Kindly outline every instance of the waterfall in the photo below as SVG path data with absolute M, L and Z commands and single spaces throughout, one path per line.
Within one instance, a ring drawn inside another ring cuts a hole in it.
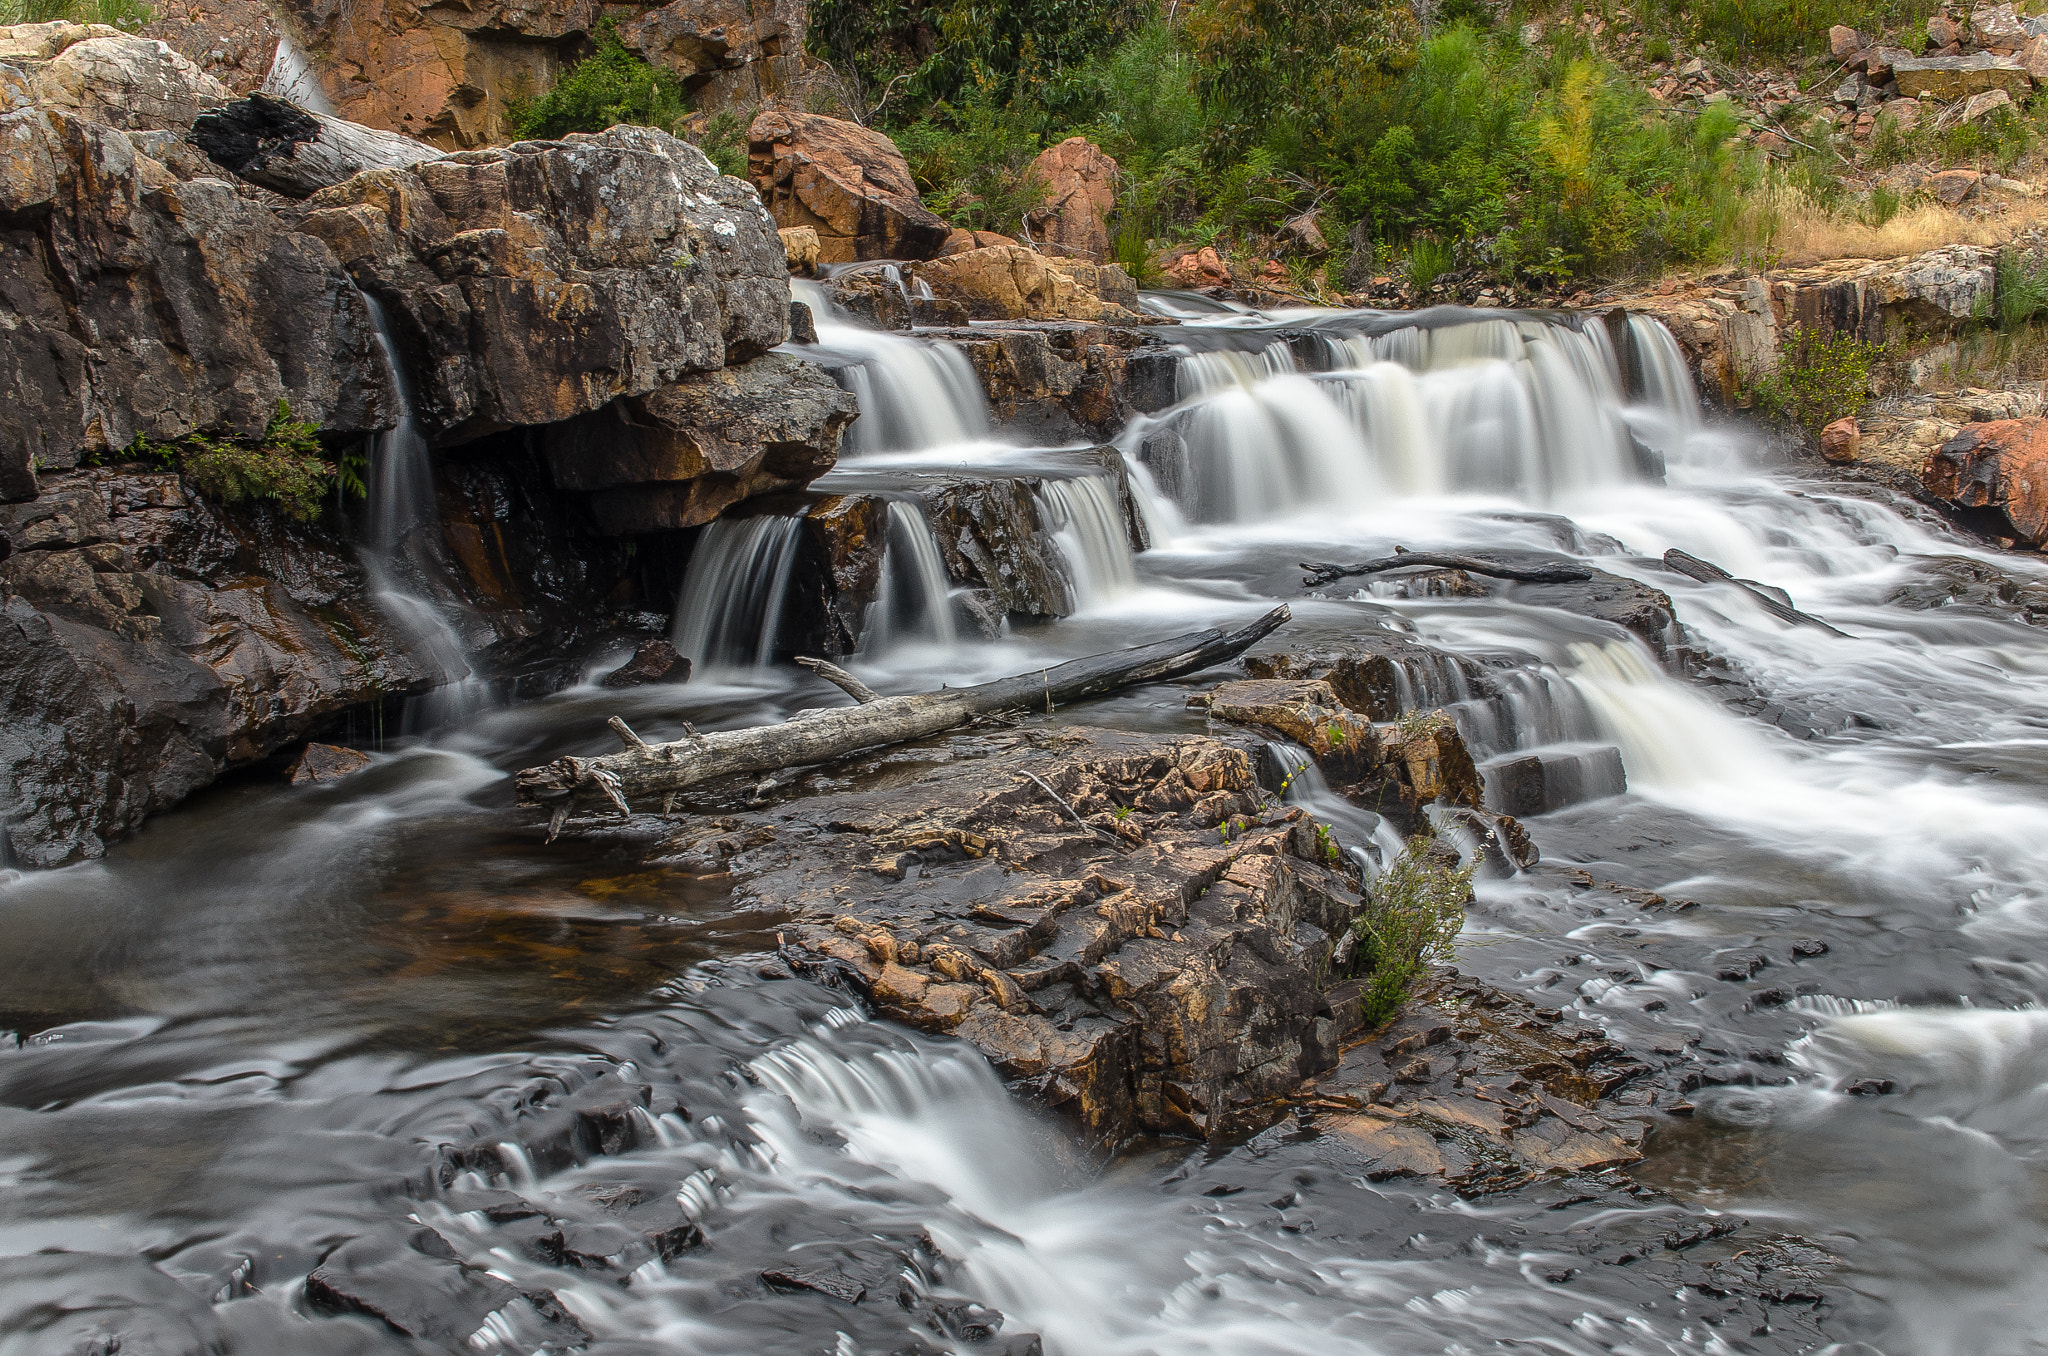
M 408 733 L 424 732 L 458 723 L 486 703 L 489 688 L 468 662 L 465 646 L 446 612 L 454 604 L 431 599 L 416 583 L 448 575 L 433 484 L 431 450 L 417 423 L 408 374 L 398 352 L 386 312 L 376 298 L 362 294 L 400 405 L 394 426 L 376 437 L 372 447 L 367 509 L 368 529 L 362 557 L 376 599 L 411 633 L 415 646 L 426 653 L 444 677 L 433 691 L 407 704 L 404 721 Z
M 871 611 L 862 644 L 863 651 L 875 652 L 911 638 L 927 640 L 942 646 L 952 646 L 957 638 L 952 610 L 951 587 L 936 538 L 922 510 L 913 502 L 892 499 L 887 506 L 887 535 L 876 602 Z
M 281 27 L 280 36 L 272 64 L 261 87 L 263 93 L 291 102 L 308 111 L 328 116 L 338 116 L 308 58 L 289 33 Z
M 954 345 L 871 330 L 848 321 L 817 282 L 793 281 L 795 297 L 811 308 L 820 341 L 804 351 L 834 367 L 839 382 L 858 397 L 860 413 L 845 435 L 845 460 L 855 460 L 880 454 L 912 452 L 984 441 L 990 437 L 989 413 L 978 377 L 962 352 Z
M 1038 509 L 1062 558 L 1076 609 L 1083 610 L 1098 606 L 1136 586 L 1136 575 L 1125 518 L 1115 482 L 1110 476 L 1084 476 L 1069 480 L 1046 478 L 1036 495 Z
M 675 612 L 672 633 L 675 648 L 700 669 L 762 667 L 771 663 L 802 538 L 802 519 L 790 514 L 764 514 L 740 519 L 717 518 L 704 529 L 690 558 Z
M 1402 497 L 1496 492 L 1537 503 L 1638 478 L 1616 356 L 1601 327 L 1578 328 L 1531 318 L 1486 318 L 1430 328 L 1408 325 L 1380 333 L 1324 333 L 1335 370 L 1312 375 L 1300 373 L 1287 346 L 1276 341 L 1257 353 L 1211 352 L 1187 356 L 1176 387 L 1182 402 L 1157 421 L 1141 421 L 1125 439 L 1183 514 L 1199 522 L 1249 522 L 1309 508 L 1351 513 Z M 1683 365 L 1662 326 L 1641 320 L 1658 373 L 1658 400 L 1682 401 Z

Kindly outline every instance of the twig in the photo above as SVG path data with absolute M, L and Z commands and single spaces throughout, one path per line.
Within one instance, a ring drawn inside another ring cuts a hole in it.
M 1585 582 L 1593 577 L 1591 570 L 1575 566 L 1550 566 L 1516 567 L 1469 555 L 1431 552 L 1412 552 L 1397 546 L 1395 555 L 1350 565 L 1310 562 L 1301 562 L 1299 567 L 1304 571 L 1304 587 L 1318 586 L 1343 577 L 1419 567 L 1450 568 L 1523 582 L 1548 583 Z
M 1118 838 L 1085 821 L 1068 801 L 1038 775 L 1025 769 L 1019 769 L 1022 774 L 1034 782 L 1056 801 L 1077 824 L 1095 836 L 1121 851 L 1128 853 L 1130 848 Z
M 879 700 L 879 695 L 852 674 L 824 660 L 806 657 L 796 657 L 795 662 L 848 693 L 860 704 L 867 704 Z

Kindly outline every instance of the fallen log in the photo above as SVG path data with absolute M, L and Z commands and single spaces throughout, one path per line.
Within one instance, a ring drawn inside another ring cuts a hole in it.
M 399 133 L 378 130 L 308 110 L 269 95 L 258 93 L 199 116 L 192 126 L 192 141 L 215 163 L 237 175 L 289 197 L 303 199 L 368 169 L 401 168 L 440 157 L 444 152 Z
M 1519 582 L 1548 583 L 1586 582 L 1593 577 L 1591 570 L 1571 565 L 1543 566 L 1514 566 L 1471 555 L 1435 552 L 1413 552 L 1397 546 L 1394 555 L 1348 565 L 1320 562 L 1301 562 L 1299 567 L 1304 571 L 1303 587 L 1316 587 L 1344 577 L 1423 567 L 1456 569 Z
M 1180 677 L 1234 658 L 1289 619 L 1290 609 L 1284 604 L 1237 631 L 1210 629 L 1143 646 L 1077 659 L 1047 669 L 970 687 L 881 698 L 823 661 L 799 661 L 861 698 L 858 705 L 802 712 L 781 725 L 697 734 L 669 743 L 649 746 L 617 716 L 607 722 L 624 745 L 620 752 L 593 758 L 567 756 L 515 774 L 518 803 L 550 808 L 550 840 L 576 808 L 606 804 L 626 817 L 634 804 L 660 795 L 664 814 L 672 813 L 677 791 L 723 775 L 764 772 L 825 761 L 870 748 L 927 737 L 995 712 L 1054 707 L 1144 683 Z
M 1810 626 L 1846 638 L 1846 634 L 1819 618 L 1801 611 L 1785 602 L 1773 597 L 1754 581 L 1738 578 L 1719 566 L 1673 547 L 1663 555 L 1663 563 L 1675 572 L 1700 582 L 1729 584 L 1747 593 L 1768 613 L 1791 624 Z

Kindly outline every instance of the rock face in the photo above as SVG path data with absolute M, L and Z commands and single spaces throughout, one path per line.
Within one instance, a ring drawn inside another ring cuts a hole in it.
M 886 136 L 848 121 L 810 114 L 771 112 L 757 116 L 749 131 L 749 176 L 779 227 L 813 227 L 820 240 L 819 262 L 844 263 L 875 259 L 927 259 L 940 252 L 951 229 L 922 204 L 903 156 Z
M 972 362 L 993 416 L 1001 424 L 1045 441 L 1110 440 L 1137 413 L 1153 413 L 1173 404 L 1179 355 L 1152 330 L 1138 326 L 1089 322 L 1030 322 L 1014 326 L 983 326 L 930 329 L 927 336 L 953 344 Z
M 737 366 L 685 377 L 646 395 L 621 398 L 601 410 L 548 427 L 542 443 L 557 486 L 591 492 L 591 506 L 600 529 L 615 535 L 699 526 L 742 498 L 802 486 L 833 467 L 841 433 L 857 412 L 857 401 L 817 365 L 779 352 Z
M 179 139 L 164 133 L 126 131 L 17 104 L 0 156 L 1 295 L 12 318 L 0 346 L 0 499 L 33 495 L 35 466 L 58 471 L 128 445 L 139 436 L 166 443 L 201 429 L 259 436 L 282 398 L 297 416 L 344 435 L 391 425 L 398 407 L 367 308 L 322 240 L 288 225 L 255 191 L 228 181 Z
M 978 248 L 919 263 L 904 270 L 907 282 L 926 284 L 937 298 L 962 304 L 969 319 L 988 320 L 1051 319 L 1137 321 L 1135 288 L 1119 266 L 1060 261 L 1013 243 Z
M 1312 827 L 1295 811 L 1262 810 L 1247 747 L 1206 736 L 1167 740 L 1076 728 L 1045 750 L 1013 737 L 1008 755 L 940 769 L 895 790 L 810 798 L 776 811 L 700 822 L 667 848 L 683 864 L 734 871 L 739 895 L 799 914 L 783 931 L 788 953 L 805 967 L 838 971 L 867 994 L 881 1015 L 972 1041 L 1008 1076 L 1105 1145 L 1139 1131 L 1211 1137 L 1268 1123 L 1302 1078 L 1333 1066 L 1347 1023 L 1323 995 L 1337 979 L 1329 955 L 1358 905 L 1356 878 L 1325 864 Z M 1080 827 L 1044 788 L 1048 785 L 1090 824 Z
M 1955 506 L 1981 530 L 2038 548 L 2048 544 L 2048 419 L 2036 417 L 1966 425 L 1928 459 L 1921 476 L 1929 492 Z
M 415 414 L 440 442 L 454 442 L 515 426 L 550 423 L 601 408 L 616 398 L 646 396 L 684 376 L 744 362 L 785 340 L 789 295 L 783 252 L 773 224 L 740 182 L 723 178 L 693 146 L 655 130 L 619 125 L 600 135 L 458 154 L 407 169 L 371 171 L 310 198 L 301 228 L 327 242 L 355 282 L 385 305 L 415 380 Z
M 141 36 L 168 44 L 235 95 L 245 96 L 261 89 L 273 65 L 282 32 L 271 8 L 260 0 L 169 0 L 152 6 L 149 22 L 139 31 Z
M 1044 187 L 1044 203 L 1030 215 L 1038 244 L 1048 252 L 1100 264 L 1107 258 L 1110 245 L 1106 222 L 1115 205 L 1118 163 L 1085 138 L 1076 135 L 1042 151 L 1027 168 L 1027 176 Z
M 346 708 L 425 689 L 442 676 L 409 653 L 415 638 L 372 600 L 364 575 L 343 542 L 321 529 L 292 523 L 273 511 L 225 512 L 193 496 L 171 474 L 124 474 L 101 470 L 59 475 L 34 502 L 0 508 L 0 528 L 11 548 L 0 568 L 0 776 L 0 819 L 16 862 L 43 867 L 101 855 L 108 840 L 236 766 L 314 733 Z
M 0 62 L 12 63 L 28 77 L 28 101 L 50 111 L 127 130 L 185 130 L 200 111 L 226 103 L 232 96 L 225 86 L 164 43 L 104 26 L 55 22 L 0 29 Z
M 1955 100 L 1997 89 L 2015 97 L 2023 97 L 2032 91 L 2033 82 L 2024 65 L 2010 58 L 1986 52 L 1964 56 L 1894 57 L 1890 64 L 1901 95 L 1909 99 L 1929 95 L 1945 100 Z
M 800 92 L 807 67 L 801 51 L 807 11 L 804 0 L 679 0 L 664 6 L 607 6 L 589 0 L 431 5 L 395 0 L 346 5 L 327 0 L 289 0 L 283 9 L 312 61 L 325 94 L 341 116 L 376 128 L 406 132 L 452 150 L 509 140 L 508 100 L 543 94 L 567 68 L 590 51 L 598 22 L 611 17 L 625 46 L 680 77 L 693 108 L 706 111 L 758 105 Z M 217 17 L 188 24 L 192 36 L 235 31 L 241 0 L 187 0 L 188 5 Z

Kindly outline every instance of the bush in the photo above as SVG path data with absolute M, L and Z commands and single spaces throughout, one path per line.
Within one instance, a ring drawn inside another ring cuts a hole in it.
M 1921 24 L 1929 8 L 1915 0 L 1659 0 L 1646 10 L 1659 14 L 1660 21 L 1734 60 L 1765 56 L 1781 59 L 1801 55 L 1827 55 L 1827 30 L 1837 24 L 1854 28 L 1871 37 L 1884 30 Z
M 2000 252 L 1996 262 L 1994 290 L 1996 318 L 2000 329 L 2013 330 L 2030 323 L 2036 316 L 2048 311 L 2048 261 L 2038 254 L 2027 255 L 2008 249 Z
M 281 398 L 260 440 L 221 438 L 197 432 L 173 443 L 156 443 L 139 435 L 123 452 L 125 459 L 151 462 L 165 470 L 178 470 L 202 493 L 228 504 L 267 499 L 299 522 L 318 518 L 326 495 L 337 490 L 355 499 L 367 497 L 364 483 L 365 457 L 345 456 L 339 466 L 326 459 L 314 424 L 293 419 L 289 403 Z
M 906 129 L 896 138 L 928 207 L 960 228 L 1022 235 L 1024 215 L 1044 202 L 1045 186 L 1025 173 L 1042 144 L 1032 128 L 1035 110 L 1026 104 L 1000 102 L 994 86 L 975 86 L 956 104 L 938 106 L 928 118 Z
M 679 77 L 672 72 L 655 67 L 623 44 L 612 20 L 604 20 L 594 32 L 594 53 L 567 70 L 541 98 L 508 100 L 508 109 L 516 138 L 551 139 L 573 132 L 600 132 L 621 122 L 672 131 L 688 111 Z
M 1353 972 L 1369 976 L 1360 998 L 1365 1027 L 1379 1027 L 1398 1013 L 1429 964 L 1453 959 L 1455 940 L 1463 924 L 1465 906 L 1471 895 L 1472 868 L 1457 867 L 1455 854 L 1447 854 L 1428 836 L 1417 836 L 1369 888 L 1350 932 L 1355 944 Z
M 61 20 L 84 24 L 103 24 L 131 32 L 139 31 L 152 17 L 151 7 L 136 0 L 0 0 L 0 26 L 49 22 Z
M 1859 340 L 1848 334 L 1832 333 L 1821 337 L 1802 325 L 1789 328 L 1782 345 L 1779 368 L 1756 385 L 1751 392 L 1752 405 L 1773 418 L 1795 424 L 1815 439 L 1826 425 L 1855 413 L 1867 397 L 1871 370 L 1887 349 L 1885 345 Z
M 744 179 L 747 175 L 747 124 L 732 110 L 721 110 L 709 119 L 696 143 L 721 174 Z

